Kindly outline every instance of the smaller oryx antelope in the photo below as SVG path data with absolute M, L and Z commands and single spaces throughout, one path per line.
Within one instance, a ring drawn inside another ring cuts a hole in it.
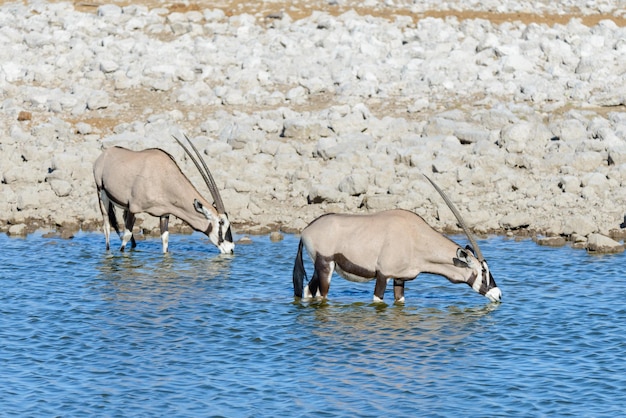
M 109 237 L 111 224 L 122 239 L 121 252 L 130 240 L 132 248 L 137 245 L 132 233 L 136 213 L 147 213 L 160 219 L 160 228 L 163 253 L 168 251 L 168 230 L 169 216 L 173 215 L 190 225 L 193 229 L 204 233 L 221 253 L 234 253 L 234 246 L 230 224 L 219 191 L 203 158 L 189 138 L 185 136 L 195 153 L 195 157 L 179 139 L 174 137 L 193 162 L 203 178 L 212 195 L 215 208 L 202 196 L 183 173 L 171 155 L 160 149 L 155 148 L 138 151 L 134 151 L 120 147 L 112 147 L 104 150 L 95 162 L 93 170 L 104 224 L 104 229 L 107 251 L 109 247 Z M 121 236 L 115 214 L 114 205 L 124 210 L 124 232 Z
M 336 269 L 339 275 L 348 280 L 356 282 L 367 282 L 375 279 L 374 302 L 382 301 L 388 279 L 393 279 L 395 302 L 404 303 L 404 281 L 413 280 L 421 272 L 442 275 L 453 283 L 466 283 L 473 289 L 493 302 L 501 302 L 501 293 L 476 242 L 459 213 L 447 196 L 431 179 L 427 177 L 452 211 L 472 245 L 464 249 L 432 228 L 417 214 L 404 210 L 390 210 L 367 215 L 333 214 L 322 215 L 309 224 L 302 232 L 293 270 L 294 295 L 299 298 L 326 297 L 329 290 L 332 273 Z M 314 263 L 314 272 L 309 284 L 303 285 L 306 275 L 302 258 L 303 245 Z

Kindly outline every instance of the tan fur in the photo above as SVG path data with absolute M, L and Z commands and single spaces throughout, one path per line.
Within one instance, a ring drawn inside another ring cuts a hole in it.
M 334 269 L 346 279 L 353 281 L 366 281 L 376 279 L 375 300 L 382 299 L 387 279 L 394 279 L 395 300 L 403 300 L 404 281 L 411 280 L 423 272 L 441 275 L 456 283 L 477 283 L 475 290 L 480 291 L 476 279 L 482 277 L 481 262 L 470 252 L 462 249 L 455 243 L 429 226 L 420 216 L 405 210 L 389 210 L 377 213 L 364 215 L 344 214 L 327 214 L 316 219 L 303 230 L 301 240 L 308 253 L 315 265 L 315 270 L 312 280 L 304 289 L 303 295 L 326 297 L 330 283 L 330 277 Z M 294 288 L 297 297 L 300 291 L 301 275 L 298 267 L 294 272 Z
M 320 217 L 303 231 L 302 238 L 307 250 L 315 248 L 315 252 L 325 256 L 332 256 L 336 254 L 342 254 L 349 260 L 368 270 L 378 272 L 384 277 L 410 279 L 414 278 L 421 272 L 441 274 L 456 280 L 463 280 L 458 268 L 449 265 L 455 256 L 458 245 L 433 229 L 419 216 L 409 211 L 401 210 L 390 210 L 377 213 L 364 215 L 342 214 L 331 214 Z M 338 237 L 349 237 L 349 239 L 338 239 Z M 314 254 L 308 254 L 313 258 Z
M 134 151 L 119 147 L 113 147 L 104 150 L 95 162 L 93 171 L 104 220 L 108 249 L 108 226 L 107 213 L 109 209 L 103 200 L 107 198 L 129 213 L 128 229 L 132 229 L 134 214 L 145 213 L 161 218 L 162 234 L 167 230 L 167 216 L 173 215 L 187 223 L 194 229 L 206 234 L 217 247 L 217 226 L 220 221 L 226 222 L 225 229 L 230 227 L 225 215 L 219 215 L 213 207 L 197 190 L 183 173 L 172 157 L 161 149 L 150 149 L 139 151 Z M 194 201 L 199 202 L 204 209 L 205 213 L 194 208 Z M 167 245 L 164 241 L 164 253 Z
M 194 209 L 193 204 L 194 199 L 199 200 L 204 206 L 217 213 L 207 201 L 195 188 L 183 173 L 170 155 L 159 149 L 150 149 L 139 151 L 134 151 L 119 147 L 113 147 L 104 150 L 94 164 L 94 176 L 98 190 L 105 190 L 115 203 L 127 208 L 132 213 L 147 213 L 153 216 L 159 217 L 167 214 L 171 214 L 185 221 L 193 228 L 199 231 L 205 231 L 208 226 L 208 220 Z

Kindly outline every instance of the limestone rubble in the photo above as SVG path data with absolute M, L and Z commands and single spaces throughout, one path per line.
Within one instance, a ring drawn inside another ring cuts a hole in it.
M 443 2 L 369 2 L 249 2 L 218 2 L 214 8 L 134 2 L 130 5 L 106 4 L 91 8 L 60 2 L 1 3 L 0 13 L 0 230 L 22 235 L 37 228 L 77 230 L 99 228 L 100 218 L 91 167 L 102 147 L 120 145 L 135 149 L 157 146 L 170 152 L 203 193 L 201 178 L 170 136 L 185 132 L 202 148 L 238 233 L 296 232 L 324 212 L 367 212 L 399 207 L 415 211 L 439 230 L 458 231 L 455 219 L 421 174 L 428 174 L 448 193 L 477 234 L 502 233 L 578 239 L 599 234 L 622 240 L 626 197 L 626 11 L 618 1 L 590 2 Z M 146 234 L 156 229 L 157 220 L 142 216 L 138 223 Z

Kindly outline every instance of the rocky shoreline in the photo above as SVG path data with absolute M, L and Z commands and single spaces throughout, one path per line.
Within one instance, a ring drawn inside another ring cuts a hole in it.
M 74 231 L 99 229 L 101 224 L 91 166 L 103 147 L 120 145 L 135 149 L 159 147 L 171 153 L 203 194 L 202 180 L 170 135 L 188 134 L 203 150 L 237 233 L 297 232 L 325 212 L 366 212 L 398 207 L 415 211 L 440 231 L 459 232 L 453 216 L 422 174 L 428 174 L 449 194 L 475 233 L 530 236 L 547 245 L 571 244 L 592 251 L 622 251 L 626 208 L 626 13 L 617 2 L 604 2 L 593 10 L 587 2 L 538 2 L 544 6 L 539 15 L 535 3 L 484 3 L 471 10 L 462 10 L 462 2 L 418 6 L 387 2 L 308 2 L 222 2 L 209 9 L 164 3 L 87 5 L 58 2 L 1 3 L 0 10 L 0 82 L 2 128 L 0 132 L 0 231 L 19 236 L 43 227 L 70 236 Z M 154 232 L 159 222 L 144 215 L 137 220 L 137 228 L 146 235 Z M 174 221 L 172 229 L 184 232 L 188 228 Z M 507 19 L 485 19 L 506 14 Z

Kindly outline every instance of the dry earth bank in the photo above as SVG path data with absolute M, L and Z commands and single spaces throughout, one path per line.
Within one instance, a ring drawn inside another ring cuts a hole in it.
M 298 231 L 319 214 L 329 211 L 356 212 L 401 207 L 416 211 L 442 231 L 459 231 L 450 213 L 420 175 L 428 172 L 448 191 L 476 232 L 539 236 L 544 244 L 558 244 L 570 239 L 576 246 L 602 250 L 615 243 L 602 241 L 605 236 L 622 239 L 626 176 L 625 14 L 618 2 L 553 2 L 473 4 L 469 2 L 421 3 L 315 1 L 295 2 L 149 2 L 49 2 L 1 3 L 0 96 L 2 103 L 0 211 L 0 229 L 19 235 L 41 227 L 67 231 L 99 228 L 100 218 L 90 168 L 101 147 L 119 144 L 135 148 L 158 146 L 171 151 L 197 185 L 202 184 L 169 135 L 183 130 L 202 145 L 238 232 Z M 157 227 L 154 220 L 141 217 L 137 228 L 149 234 Z

